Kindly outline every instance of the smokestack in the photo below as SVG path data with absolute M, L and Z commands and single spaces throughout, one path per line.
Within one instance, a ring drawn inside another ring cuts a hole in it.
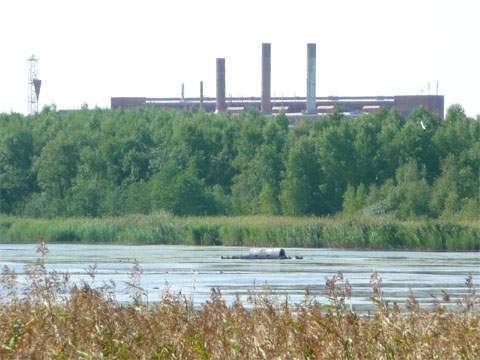
M 307 94 L 306 113 L 311 114 L 317 114 L 316 103 L 316 43 L 308 43 L 307 46 Z
M 265 114 L 271 114 L 272 110 L 271 97 L 271 43 L 262 43 L 262 82 L 261 105 L 261 112 Z
M 217 113 L 226 111 L 225 90 L 225 58 L 217 58 L 216 61 L 216 111 Z
M 185 100 L 185 90 L 184 83 L 182 83 L 181 86 L 181 101 L 184 102 Z
M 200 81 L 200 107 L 203 108 L 204 95 L 203 94 L 203 81 Z

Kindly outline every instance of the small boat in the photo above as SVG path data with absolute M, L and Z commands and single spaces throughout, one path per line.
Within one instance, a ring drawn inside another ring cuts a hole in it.
M 288 259 L 292 259 L 292 257 L 288 256 L 283 248 L 251 248 L 248 255 L 232 256 L 222 256 L 221 259 L 240 259 L 255 260 L 274 259 L 278 259 L 283 260 Z M 294 256 L 293 259 L 303 259 L 303 257 L 299 256 Z

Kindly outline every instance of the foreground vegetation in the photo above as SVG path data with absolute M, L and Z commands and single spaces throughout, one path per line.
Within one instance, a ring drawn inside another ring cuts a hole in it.
M 315 247 L 375 249 L 449 250 L 480 250 L 480 222 L 460 222 L 436 220 L 410 221 L 401 221 L 382 218 L 326 218 L 304 217 L 258 216 L 230 217 L 176 217 L 164 212 L 147 215 L 133 215 L 109 218 L 67 218 L 41 219 L 0 216 L 0 242 L 33 242 L 40 238 L 48 242 L 73 243 L 77 242 L 92 243 L 157 244 L 217 245 L 250 246 Z
M 442 121 L 423 109 L 417 109 L 407 119 L 392 110 L 349 118 L 336 111 L 321 119 L 305 121 L 291 129 L 285 116 L 266 117 L 250 109 L 237 116 L 225 114 L 209 114 L 199 111 L 182 112 L 168 111 L 153 107 L 125 110 L 100 109 L 59 112 L 52 108 L 45 108 L 41 113 L 27 117 L 17 114 L 0 114 L 0 213 L 30 217 L 94 217 L 117 216 L 139 213 L 148 214 L 163 210 L 179 215 L 249 215 L 330 216 L 337 215 L 386 216 L 394 220 L 440 219 L 445 220 L 474 220 L 480 218 L 480 120 L 467 117 L 460 106 L 452 106 Z
M 211 297 L 201 308 L 194 308 L 192 300 L 166 292 L 156 303 L 147 304 L 139 281 L 142 271 L 138 263 L 133 267 L 128 284 L 131 297 L 130 304 L 120 304 L 115 298 L 115 284 L 95 286 L 95 266 L 88 269 L 91 281 L 80 284 L 72 284 L 67 274 L 47 273 L 43 257 L 26 270 L 27 283 L 21 292 L 15 273 L 6 266 L 1 275 L 0 329 L 0 358 L 6 359 L 336 359 L 480 359 L 480 315 L 477 310 L 480 302 L 471 277 L 467 277 L 465 296 L 454 305 L 446 293 L 442 299 L 435 299 L 430 307 L 422 309 L 412 295 L 402 308 L 397 304 L 389 304 L 382 298 L 381 279 L 376 273 L 371 276 L 372 302 L 376 309 L 372 314 L 357 315 L 348 304 L 352 289 L 339 273 L 326 281 L 325 291 L 330 302 L 327 306 L 319 304 L 307 292 L 303 303 L 295 305 L 270 295 L 252 295 L 248 307 L 238 301 L 230 305 L 226 304 L 218 290 L 212 290 Z M 42 244 L 38 249 L 45 255 L 47 250 Z

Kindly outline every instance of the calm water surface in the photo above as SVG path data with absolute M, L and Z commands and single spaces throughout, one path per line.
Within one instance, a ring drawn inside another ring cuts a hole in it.
M 248 254 L 248 248 L 172 246 L 74 245 L 58 245 L 49 245 L 50 252 L 47 257 L 47 269 L 71 273 L 73 281 L 90 280 L 86 272 L 89 265 L 98 264 L 98 274 L 95 281 L 96 286 L 112 280 L 116 282 L 116 296 L 121 301 L 128 301 L 129 295 L 125 285 L 133 265 L 134 259 L 138 260 L 144 271 L 140 284 L 147 290 L 149 301 L 156 301 L 166 289 L 172 292 L 192 296 L 197 305 L 208 299 L 211 288 L 219 288 L 229 303 L 238 295 L 245 301 L 250 293 L 267 289 L 273 291 L 283 300 L 287 294 L 291 302 L 302 302 L 306 288 L 322 302 L 326 302 L 324 286 L 326 278 L 340 271 L 353 286 L 352 303 L 357 310 L 369 308 L 370 289 L 369 282 L 371 274 L 376 271 L 383 279 L 385 298 L 403 303 L 412 292 L 421 303 L 431 303 L 433 296 L 441 297 L 443 289 L 457 299 L 465 293 L 465 278 L 470 272 L 476 281 L 480 281 L 480 253 L 457 253 L 358 251 L 323 249 L 287 249 L 287 256 L 302 255 L 304 260 L 222 260 L 221 256 Z M 0 265 L 13 267 L 17 273 L 23 274 L 25 265 L 33 263 L 38 257 L 34 245 L 22 245 L 0 244 Z

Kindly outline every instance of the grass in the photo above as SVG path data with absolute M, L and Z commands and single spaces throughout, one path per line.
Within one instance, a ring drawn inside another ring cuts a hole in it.
M 386 303 L 382 296 L 381 280 L 376 273 L 371 276 L 371 300 L 376 307 L 376 311 L 361 317 L 350 309 L 348 302 L 352 289 L 340 273 L 326 281 L 326 294 L 329 299 L 329 305 L 320 305 L 307 292 L 303 304 L 293 305 L 287 301 L 278 301 L 267 295 L 252 296 L 248 308 L 238 301 L 231 305 L 226 304 L 218 290 L 212 290 L 210 299 L 200 308 L 195 308 L 191 299 L 166 293 L 154 304 L 146 304 L 144 290 L 139 286 L 142 270 L 138 263 L 133 267 L 128 284 L 131 300 L 129 304 L 120 304 L 115 298 L 114 285 L 95 287 L 95 267 L 89 268 L 90 281 L 73 285 L 67 275 L 46 271 L 44 261 L 47 250 L 42 243 L 39 248 L 42 257 L 26 270 L 27 284 L 23 284 L 21 292 L 15 273 L 7 267 L 3 269 L 0 288 L 0 359 L 340 359 L 480 359 L 480 315 L 477 308 L 480 302 L 471 277 L 466 280 L 466 294 L 460 302 L 447 306 L 450 300 L 447 294 L 427 308 L 421 308 L 413 295 L 403 307 Z
M 40 237 L 49 242 L 74 243 L 162 244 L 226 245 L 231 246 L 276 246 L 289 247 L 383 249 L 442 250 L 459 250 L 476 251 L 480 250 L 480 222 L 437 221 L 427 220 L 403 222 L 383 219 L 360 218 L 348 219 L 304 217 L 255 216 L 235 217 L 175 217 L 165 213 L 158 213 L 150 215 L 132 215 L 115 218 L 66 218 L 40 219 L 0 216 L 0 242 L 8 243 L 33 242 Z

